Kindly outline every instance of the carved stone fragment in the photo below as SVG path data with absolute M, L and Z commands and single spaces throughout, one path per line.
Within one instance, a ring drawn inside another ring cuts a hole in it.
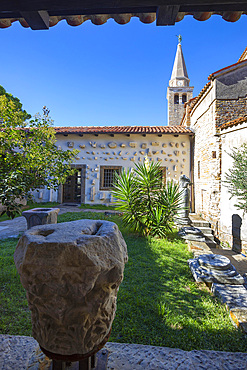
M 123 143 L 119 145 L 121 146 L 119 147 L 125 148 L 127 146 L 125 145 L 127 144 Z
M 117 291 L 123 278 L 124 265 L 127 261 L 127 249 L 126 244 L 117 226 L 113 222 L 97 220 L 81 220 L 77 221 L 56 224 L 36 226 L 26 232 L 19 241 L 14 254 L 14 260 L 23 286 L 26 290 L 28 302 L 32 317 L 32 335 L 44 349 L 50 352 L 62 355 L 85 354 L 95 351 L 109 333 L 115 315 Z
M 167 146 L 166 142 L 165 144 L 164 142 L 162 145 L 163 148 L 166 148 Z
M 85 146 L 84 144 L 80 144 L 79 146 L 82 150 L 83 148 L 84 150 Z
M 146 149 L 147 148 L 147 144 L 146 143 L 142 143 L 141 146 L 142 149 Z
M 144 155 L 146 153 L 144 151 L 140 151 L 140 154 Z
M 181 146 L 184 147 L 186 147 L 186 143 L 185 142 L 181 142 Z
M 169 145 L 172 147 L 174 147 L 175 143 L 174 142 L 170 142 Z
M 73 148 L 74 146 L 74 142 L 67 142 L 67 146 L 70 148 Z
M 175 146 L 177 149 L 179 147 L 179 143 L 176 143 Z
M 179 155 L 179 151 L 177 150 L 174 151 L 175 156 L 178 156 Z
M 100 147 L 101 149 L 105 149 L 107 147 L 103 144 L 101 144 Z
M 96 142 L 91 142 L 90 140 L 89 144 L 94 148 L 96 148 L 97 144 Z
M 151 145 L 154 146 L 159 146 L 161 144 L 158 142 L 152 142 Z
M 137 145 L 137 143 L 135 142 L 129 142 L 129 146 L 132 148 L 135 148 Z
M 108 147 L 112 149 L 116 148 L 117 146 L 118 145 L 114 142 L 110 142 L 109 144 L 108 142 Z

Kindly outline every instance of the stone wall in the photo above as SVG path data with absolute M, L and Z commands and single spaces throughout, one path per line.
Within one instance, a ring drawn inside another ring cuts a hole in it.
M 182 118 L 184 114 L 184 105 L 182 102 L 182 96 L 185 95 L 187 96 L 187 101 L 189 101 L 193 96 L 193 87 L 184 87 L 180 89 L 176 87 L 168 87 L 167 91 L 168 107 L 168 125 L 171 126 L 176 125 L 180 125 Z M 174 95 L 178 95 L 179 97 L 179 104 L 174 104 Z
M 236 100 L 217 100 L 216 103 L 216 124 L 219 126 L 225 123 L 238 118 L 247 114 L 247 99 L 246 97 L 244 98 L 240 98 Z
M 144 136 L 141 134 L 114 134 L 113 136 L 108 134 L 99 134 L 97 137 L 92 134 L 84 134 L 83 137 L 75 134 L 70 134 L 66 136 L 59 134 L 57 137 L 57 145 L 64 150 L 70 148 L 74 148 L 80 151 L 74 164 L 75 166 L 86 165 L 85 192 L 85 203 L 90 204 L 108 204 L 112 203 L 113 199 L 109 190 L 104 190 L 100 189 L 101 166 L 120 166 L 123 168 L 133 168 L 136 163 L 143 163 L 146 156 L 150 161 L 158 161 L 165 170 L 166 179 L 171 179 L 178 180 L 182 173 L 191 178 L 190 169 L 190 138 L 188 134 L 167 134 L 163 135 L 153 134 L 148 134 Z M 43 199 L 49 198 L 49 190 L 42 189 Z M 55 198 L 59 201 L 57 192 Z M 60 200 L 63 198 L 60 193 Z M 54 200 L 54 191 L 52 200 Z

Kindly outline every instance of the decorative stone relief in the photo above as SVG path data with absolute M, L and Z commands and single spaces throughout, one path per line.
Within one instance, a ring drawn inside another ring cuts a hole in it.
M 168 161 L 168 159 L 166 158 L 163 160 Z
M 177 150 L 174 151 L 175 156 L 178 156 L 179 155 L 179 151 Z
M 90 152 L 88 151 L 86 151 L 86 154 L 90 154 Z
M 80 157 L 77 157 L 74 159 L 79 160 L 80 160 Z
M 182 168 L 184 168 L 186 166 L 182 164 L 181 167 Z
M 132 155 L 137 156 L 137 152 L 136 152 Z
M 176 165 L 173 166 L 173 171 L 176 172 L 177 172 L 178 168 L 178 166 Z
M 113 160 L 115 158 L 113 157 L 109 157 L 110 160 Z
M 164 142 L 162 145 L 163 148 L 166 148 L 167 146 L 166 142 L 165 144 Z
M 82 157 L 83 161 L 85 158 L 86 157 Z
M 155 155 L 159 154 L 159 151 L 152 151 L 153 155 Z
M 74 146 L 74 142 L 67 142 L 67 146 L 70 148 L 73 148 Z
M 104 200 L 105 198 L 105 193 L 104 192 L 100 192 L 99 194 L 99 198 L 100 200 Z
M 97 160 L 98 158 L 99 157 L 94 157 L 94 160 Z
M 95 155 L 95 153 L 96 152 L 92 151 L 92 155 Z
M 170 142 L 169 145 L 172 147 L 174 147 L 175 143 L 174 142 Z
M 89 144 L 94 148 L 96 148 L 97 143 L 95 142 L 91 142 L 90 140 Z
M 95 185 L 95 179 L 93 179 L 91 183 L 93 184 L 91 185 Z
M 106 152 L 106 155 L 110 155 L 111 153 L 110 152 Z
M 141 161 L 142 160 L 140 156 L 138 159 L 138 161 Z
M 161 154 L 166 155 L 166 152 L 163 150 L 161 150 Z
M 121 146 L 119 147 L 125 148 L 126 146 L 127 145 L 123 143 L 119 145 Z
M 185 155 L 186 153 L 186 151 L 182 151 L 182 154 Z
M 186 147 L 186 142 L 181 142 L 181 146 L 184 147 Z
M 168 157 L 171 157 L 172 155 L 173 154 L 168 154 Z
M 170 162 L 174 162 L 174 160 L 172 159 L 170 159 Z
M 130 155 L 130 152 L 127 152 L 126 155 Z
M 99 173 L 96 173 L 96 179 L 99 179 Z
M 161 144 L 158 142 L 151 142 L 151 145 L 154 146 L 159 146 Z
M 129 142 L 129 146 L 132 148 L 135 148 L 137 145 L 137 143 L 135 142 Z
M 85 146 L 84 144 L 80 144 L 79 146 L 82 150 L 83 148 L 84 150 Z
M 89 156 L 88 160 L 92 160 L 91 156 L 90 158 Z
M 113 152 L 113 155 L 116 155 L 116 152 Z
M 107 147 L 103 144 L 101 144 L 100 147 L 101 149 L 105 149 Z
M 109 144 L 108 142 L 108 147 L 112 149 L 116 148 L 117 146 L 118 145 L 114 142 L 110 142 Z
M 103 159 L 106 161 L 108 161 L 108 158 Z
M 32 317 L 32 334 L 39 344 L 49 352 L 58 353 L 62 355 L 84 354 L 97 351 L 100 345 L 109 334 L 115 314 L 118 288 L 123 278 L 124 266 L 128 259 L 126 244 L 116 224 L 108 221 L 92 220 L 81 220 L 70 222 L 37 226 L 26 232 L 24 237 L 20 239 L 14 254 L 14 258 L 17 270 L 21 277 L 21 281 L 26 291 Z
M 99 170 L 98 166 L 96 169 L 95 167 L 95 172 L 98 172 Z
M 147 148 L 147 144 L 146 143 L 142 143 L 141 146 L 142 149 L 146 149 Z
M 140 151 L 140 154 L 144 155 L 146 153 L 144 151 Z
M 175 146 L 177 149 L 179 147 L 179 143 L 176 143 Z
M 186 159 L 184 157 L 183 162 L 186 162 Z
M 93 185 L 90 190 L 90 201 L 94 201 L 95 199 L 95 188 Z
M 121 156 L 122 155 L 122 151 L 120 151 L 118 155 Z
M 161 158 L 157 158 L 157 161 L 160 162 L 163 160 Z
M 123 160 L 127 160 L 127 157 L 122 157 Z
M 150 157 L 152 156 L 152 153 L 149 151 L 148 150 L 147 156 Z
M 135 157 L 131 157 L 130 159 L 131 161 L 135 161 Z

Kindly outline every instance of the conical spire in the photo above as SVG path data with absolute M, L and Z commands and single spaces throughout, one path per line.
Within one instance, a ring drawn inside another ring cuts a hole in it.
M 188 79 L 188 75 L 184 59 L 182 50 L 181 43 L 179 42 L 177 46 L 176 56 L 175 59 L 171 77 L 171 80 L 178 78 L 184 78 Z M 178 40 L 180 41 L 180 39 Z

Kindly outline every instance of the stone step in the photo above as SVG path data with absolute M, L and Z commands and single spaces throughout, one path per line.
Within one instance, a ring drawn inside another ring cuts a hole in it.
M 196 227 L 200 228 L 203 227 L 209 227 L 210 229 L 210 223 L 206 221 L 202 220 L 203 221 L 199 221 L 191 219 L 193 226 Z

